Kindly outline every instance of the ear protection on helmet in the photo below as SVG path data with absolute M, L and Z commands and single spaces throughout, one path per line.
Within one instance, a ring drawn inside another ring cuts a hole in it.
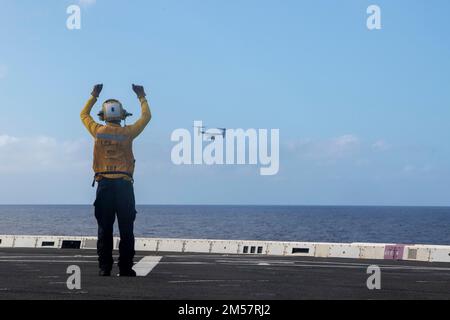
M 105 101 L 102 105 L 102 109 L 101 110 L 98 114 L 100 120 L 103 121 L 118 121 L 125 120 L 128 116 L 132 116 L 132 114 L 127 112 L 123 107 L 120 101 L 114 99 L 110 99 Z

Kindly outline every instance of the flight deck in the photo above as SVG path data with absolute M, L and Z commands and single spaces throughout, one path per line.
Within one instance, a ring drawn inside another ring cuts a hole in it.
M 134 278 L 116 277 L 118 270 L 115 265 L 112 277 L 99 277 L 95 250 L 12 248 L 0 248 L 0 299 L 232 299 L 269 300 L 278 299 L 450 299 L 450 263 L 435 262 L 372 260 L 286 256 L 270 256 L 160 252 L 138 252 L 135 258 L 136 266 L 141 276 Z M 379 266 L 381 273 L 381 288 L 369 290 L 366 283 L 369 276 L 366 269 L 371 265 Z M 67 273 L 69 266 L 78 266 L 80 271 L 80 289 L 68 289 L 67 281 L 71 274 Z

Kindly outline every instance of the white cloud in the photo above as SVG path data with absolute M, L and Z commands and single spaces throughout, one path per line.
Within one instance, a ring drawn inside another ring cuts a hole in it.
M 406 165 L 402 168 L 403 173 L 404 172 L 405 173 L 409 173 L 415 170 L 416 168 L 412 165 L 408 165 L 410 164 Z
M 420 166 L 413 165 L 409 164 L 407 164 L 401 169 L 402 173 L 406 174 L 410 174 L 429 173 L 431 170 L 432 172 L 432 166 L 428 164 L 427 164 Z
M 84 168 L 90 164 L 91 146 L 87 140 L 59 141 L 51 137 L 46 136 L 30 137 L 16 137 L 8 135 L 0 135 L 0 172 L 5 173 L 15 173 L 20 172 L 24 173 L 47 172 L 63 172 L 69 170 L 77 170 L 77 168 Z
M 16 137 L 12 137 L 7 135 L 0 135 L 0 148 L 3 147 L 4 147 L 10 144 L 17 142 L 18 139 Z
M 79 0 L 79 4 L 83 6 L 88 6 L 96 4 L 96 0 Z
M 0 79 L 2 79 L 6 77 L 8 72 L 8 69 L 6 65 L 4 65 L 0 64 Z
M 351 134 L 346 134 L 340 136 L 328 139 L 319 140 L 307 139 L 303 139 L 287 143 L 287 148 L 290 152 L 294 152 L 302 158 L 309 158 L 319 160 L 334 160 L 352 155 L 360 149 L 361 143 L 360 139 L 356 136 Z
M 378 140 L 372 144 L 372 148 L 375 150 L 380 151 L 384 151 L 390 148 L 390 145 L 383 140 Z
M 331 154 L 338 155 L 342 155 L 355 150 L 360 147 L 360 142 L 359 138 L 354 135 L 350 134 L 346 134 L 338 137 L 331 140 L 331 142 L 329 146 L 329 150 Z

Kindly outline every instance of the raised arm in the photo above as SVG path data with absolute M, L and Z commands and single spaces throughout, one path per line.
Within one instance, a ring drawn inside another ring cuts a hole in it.
M 92 108 L 95 104 L 103 86 L 102 84 L 98 84 L 96 85 L 95 85 L 93 90 L 91 94 L 91 96 L 85 105 L 80 114 L 80 117 L 82 122 L 92 136 L 95 138 L 96 133 L 98 128 L 102 126 L 94 120 L 91 116 L 90 113 L 92 109 Z
M 138 97 L 141 104 L 141 117 L 133 124 L 129 126 L 129 129 L 131 134 L 133 138 L 136 138 L 144 129 L 151 119 L 151 113 L 149 105 L 147 100 L 145 96 L 144 88 L 141 86 L 136 85 L 132 85 L 133 90 L 136 94 Z

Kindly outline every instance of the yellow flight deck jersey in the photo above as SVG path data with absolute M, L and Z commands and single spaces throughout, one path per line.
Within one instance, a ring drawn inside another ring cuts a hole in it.
M 103 172 L 123 172 L 129 174 L 100 174 L 95 176 L 97 181 L 103 177 L 108 178 L 123 178 L 128 180 L 132 180 L 132 176 L 134 172 L 134 167 L 135 161 L 132 149 L 132 141 L 140 134 L 151 119 L 151 112 L 147 101 L 145 97 L 139 98 L 141 105 L 141 117 L 132 125 L 122 127 L 118 124 L 110 123 L 103 125 L 94 121 L 90 114 L 92 108 L 97 101 L 97 97 L 91 96 L 82 110 L 80 116 L 84 125 L 90 133 L 95 138 L 93 169 L 96 174 Z

